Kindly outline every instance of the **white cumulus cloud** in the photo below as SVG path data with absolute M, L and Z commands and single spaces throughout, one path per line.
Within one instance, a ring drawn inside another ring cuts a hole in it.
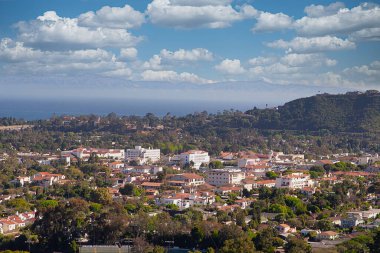
M 346 39 L 345 40 L 338 38 L 334 36 L 324 36 L 322 37 L 313 37 L 309 38 L 305 37 L 296 37 L 290 41 L 278 40 L 273 42 L 267 43 L 267 46 L 274 48 L 279 48 L 287 50 L 289 52 L 305 53 L 308 52 L 316 52 L 333 51 L 340 50 L 355 49 L 355 43 Z
M 123 62 L 118 61 L 114 54 L 108 51 L 101 49 L 67 50 L 69 51 L 44 51 L 25 46 L 22 42 L 16 42 L 8 38 L 0 40 L 0 62 L 6 63 L 2 66 L 2 70 L 7 73 L 20 74 L 38 74 L 45 73 L 62 75 L 85 74 L 116 75 L 122 73 L 127 74 L 128 66 Z
M 225 59 L 219 64 L 215 66 L 215 69 L 225 74 L 234 75 L 241 74 L 245 72 L 245 70 L 241 65 L 241 64 L 240 60 L 236 59 L 230 60 L 232 59 Z
M 380 27 L 375 27 L 377 28 L 368 28 L 357 31 L 350 34 L 349 39 L 355 41 L 380 41 Z
M 147 70 L 143 72 L 142 72 L 141 76 L 143 80 L 148 81 L 163 81 L 174 82 L 193 83 L 197 83 L 201 84 L 206 83 L 211 83 L 212 81 L 205 79 L 201 78 L 195 74 L 186 72 L 178 73 L 174 71 L 170 70 L 165 70 L 157 71 L 151 70 Z
M 157 25 L 178 28 L 183 28 L 187 29 L 192 28 L 220 28 L 229 27 L 234 22 L 245 19 L 248 12 L 243 8 L 240 12 L 234 9 L 231 4 L 231 1 L 221 0 L 223 1 L 211 0 L 198 0 L 194 1 L 190 0 L 154 0 L 148 5 L 146 13 L 152 23 Z
M 304 12 L 310 17 L 314 17 L 312 18 L 327 16 L 335 14 L 341 9 L 345 8 L 345 7 L 344 3 L 340 2 L 336 2 L 334 3 L 330 3 L 332 4 L 326 6 L 320 5 L 315 5 L 313 4 L 309 6 L 305 7 Z
M 19 32 L 18 39 L 26 44 L 34 47 L 58 50 L 88 48 L 119 47 L 134 46 L 142 39 L 134 36 L 125 29 L 117 29 L 101 27 L 92 28 L 79 26 L 77 18 L 66 18 L 58 16 L 55 11 L 48 11 L 36 19 L 29 22 L 20 22 L 16 24 L 16 26 Z
M 299 34 L 305 36 L 318 36 L 340 34 L 348 34 L 368 28 L 380 27 L 380 7 L 376 4 L 364 3 L 351 9 L 345 8 L 341 8 L 334 14 L 325 16 L 325 15 L 314 17 L 316 16 L 306 16 L 295 21 L 293 25 Z
M 254 32 L 262 32 L 275 31 L 287 29 L 291 28 L 293 21 L 293 19 L 287 15 L 283 13 L 275 13 L 275 14 L 267 12 L 260 12 L 256 19 L 257 19 L 257 23 L 256 24 L 252 30 Z
M 136 48 L 130 47 L 132 48 L 121 48 L 120 51 L 119 58 L 128 60 L 132 60 L 136 59 L 138 54 L 138 50 Z
M 123 29 L 136 28 L 141 26 L 145 21 L 145 15 L 142 13 L 133 9 L 130 5 L 126 5 L 123 7 L 113 7 L 105 6 L 95 12 L 91 11 L 81 14 L 78 18 L 78 24 L 81 26 L 96 27 L 119 28 Z
M 171 61 L 188 61 L 192 62 L 199 61 L 209 61 L 213 59 L 213 55 L 209 50 L 202 48 L 197 48 L 190 50 L 180 49 L 174 52 L 166 49 L 161 50 L 160 55 L 162 58 Z

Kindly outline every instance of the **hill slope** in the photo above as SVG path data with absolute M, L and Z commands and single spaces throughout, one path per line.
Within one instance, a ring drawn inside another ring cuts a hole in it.
M 255 109 L 245 112 L 249 114 L 256 116 L 256 127 L 261 128 L 295 130 L 310 130 L 317 131 L 323 129 L 327 129 L 334 132 L 376 132 L 380 131 L 380 92 L 376 91 L 368 91 L 364 93 L 356 92 L 351 92 L 344 94 L 334 95 L 326 94 L 318 95 L 306 98 L 297 99 L 287 103 L 275 109 L 269 109 L 261 110 Z

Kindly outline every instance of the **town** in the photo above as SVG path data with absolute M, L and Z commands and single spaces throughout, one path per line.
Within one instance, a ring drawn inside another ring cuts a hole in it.
M 137 252 L 159 252 L 161 246 L 163 250 L 168 246 L 198 250 L 228 252 L 229 243 L 238 244 L 242 247 L 251 247 L 263 252 L 345 252 L 355 247 L 372 247 L 370 234 L 378 230 L 380 223 L 380 185 L 379 181 L 380 157 L 377 153 L 344 153 L 321 156 L 317 159 L 307 159 L 304 154 L 289 154 L 282 152 L 257 153 L 252 151 L 224 152 L 211 156 L 207 150 L 190 150 L 177 154 L 163 155 L 159 148 L 137 146 L 126 149 L 111 149 L 80 146 L 74 149 L 61 151 L 57 153 L 17 152 L 15 157 L 5 153 L 0 156 L 3 165 L 12 163 L 18 170 L 2 192 L 0 199 L 3 216 L 0 220 L 0 233 L 11 238 L 25 238 L 23 245 L 35 248 L 40 243 L 54 244 L 57 239 L 66 241 L 72 248 L 81 252 L 118 243 L 123 247 L 125 238 Z M 87 226 L 70 223 L 59 226 L 57 219 L 78 219 Z M 249 242 L 234 242 L 242 238 L 250 238 Z M 68 213 L 73 211 L 79 214 Z

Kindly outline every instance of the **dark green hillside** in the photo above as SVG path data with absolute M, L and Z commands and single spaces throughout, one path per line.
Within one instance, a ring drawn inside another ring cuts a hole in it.
M 315 131 L 323 129 L 327 129 L 334 132 L 375 132 L 380 131 L 380 93 L 377 91 L 368 91 L 364 93 L 356 92 L 351 92 L 344 94 L 337 95 L 323 94 L 305 98 L 298 99 L 287 103 L 277 109 L 267 110 L 251 110 L 246 113 L 255 115 L 257 119 L 256 123 L 256 127 L 261 128 L 294 130 L 311 130 Z

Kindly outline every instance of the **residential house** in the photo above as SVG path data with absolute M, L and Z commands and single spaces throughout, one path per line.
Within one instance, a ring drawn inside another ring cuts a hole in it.
M 55 183 L 59 183 L 60 181 L 65 179 L 65 176 L 61 174 L 54 174 L 47 172 L 39 172 L 34 175 L 31 178 L 32 183 L 46 187 L 49 186 L 53 185 Z
M 143 182 L 141 185 L 141 187 L 145 189 L 146 190 L 148 189 L 159 190 L 162 184 L 163 183 L 149 182 Z
M 280 225 L 276 226 L 276 228 L 278 231 L 278 232 L 282 234 L 287 233 L 292 233 L 296 232 L 296 228 L 295 227 L 293 228 L 291 227 L 287 224 L 278 224 Z
M 254 181 L 253 188 L 255 188 L 268 187 L 270 188 L 275 187 L 276 183 L 276 180 L 260 180 L 255 182 Z
M 184 182 L 184 184 L 182 185 L 189 186 L 197 186 L 201 185 L 205 183 L 205 181 L 204 177 L 194 173 L 183 173 L 181 174 L 176 174 L 168 176 L 167 179 L 171 181 Z
M 348 212 L 347 215 L 347 217 L 341 219 L 341 227 L 346 228 L 351 228 L 363 223 L 364 223 L 363 217 L 361 212 Z
M 317 236 L 318 240 L 334 240 L 338 238 L 339 238 L 339 234 L 333 231 L 326 231 L 319 233 Z
M 313 181 L 310 179 L 310 175 L 302 173 L 293 173 L 291 174 L 276 178 L 276 182 L 275 187 L 278 188 L 300 189 L 313 185 Z

